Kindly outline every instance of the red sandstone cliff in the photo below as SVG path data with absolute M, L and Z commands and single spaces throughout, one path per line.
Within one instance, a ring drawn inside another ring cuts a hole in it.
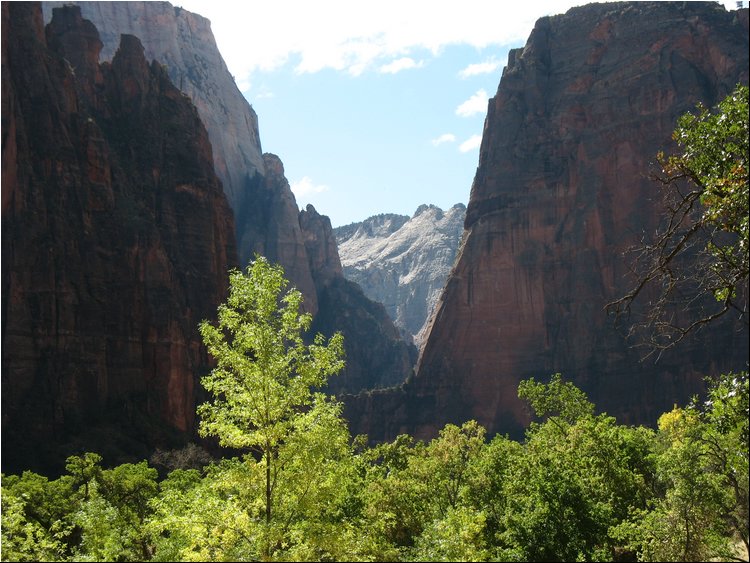
M 532 376 L 540 380 L 558 371 L 584 389 L 599 408 L 627 423 L 654 423 L 658 415 L 702 389 L 702 376 L 730 369 L 745 369 L 748 356 L 747 324 L 726 321 L 661 357 L 643 362 L 605 315 L 604 304 L 624 294 L 633 284 L 623 252 L 655 228 L 661 217 L 656 185 L 647 177 L 658 150 L 669 150 L 677 117 L 701 102 L 712 107 L 740 82 L 748 84 L 748 11 L 728 12 L 715 3 L 636 2 L 589 5 L 538 21 L 524 49 L 512 51 L 495 97 L 489 103 L 479 161 L 465 223 L 466 241 L 437 308 L 415 378 L 398 391 L 377 393 L 350 403 L 348 412 L 356 432 L 369 432 L 372 438 L 390 438 L 400 431 L 423 437 L 434 435 L 443 424 L 474 418 L 493 432 L 520 432 L 529 416 L 517 396 L 517 382 Z
M 47 468 L 83 448 L 100 450 L 111 463 L 123 454 L 147 456 L 147 446 L 193 431 L 197 377 L 209 362 L 197 331 L 198 321 L 213 316 L 227 289 L 226 270 L 236 263 L 233 217 L 213 167 L 211 145 L 193 104 L 172 84 L 160 63 L 147 64 L 139 39 L 125 35 L 110 65 L 97 63 L 101 42 L 92 23 L 82 19 L 77 8 L 61 9 L 45 32 L 38 3 L 2 3 L 2 401 L 3 469 Z
M 147 59 L 162 62 L 173 81 L 193 100 L 206 127 L 213 147 L 214 165 L 234 212 L 239 262 L 244 265 L 258 253 L 283 266 L 287 279 L 303 293 L 305 310 L 317 315 L 321 297 L 325 295 L 330 308 L 318 324 L 324 332 L 332 332 L 346 325 L 348 360 L 347 372 L 357 376 L 337 378 L 339 382 L 351 382 L 354 386 L 347 391 L 380 386 L 385 382 L 402 382 L 411 371 L 414 362 L 404 362 L 402 358 L 414 356 L 407 344 L 392 336 L 392 322 L 387 315 L 380 315 L 379 305 L 358 294 L 343 278 L 339 266 L 337 271 L 333 262 L 340 263 L 332 234 L 324 235 L 319 225 L 301 224 L 307 214 L 300 213 L 279 157 L 269 153 L 262 155 L 256 114 L 238 89 L 217 48 L 208 19 L 165 2 L 139 2 L 79 2 L 82 15 L 97 25 L 103 44 L 101 58 L 106 61 L 113 55 L 121 33 L 137 35 L 143 43 Z M 49 19 L 52 8 L 68 2 L 42 2 Z M 386 350 L 390 355 L 373 363 L 371 356 Z M 333 294 L 333 286 L 342 290 L 347 296 Z M 331 267 L 324 269 L 318 260 L 327 260 Z M 368 321 L 356 324 L 351 319 L 365 317 Z

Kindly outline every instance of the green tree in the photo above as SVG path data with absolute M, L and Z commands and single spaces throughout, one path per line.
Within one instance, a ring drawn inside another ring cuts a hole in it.
M 45 477 L 26 470 L 22 475 L 2 475 L 2 561 L 57 561 L 64 560 L 71 554 L 71 546 L 74 542 L 74 525 L 71 517 L 79 503 L 72 480 L 68 475 L 52 481 Z
M 712 112 L 699 103 L 696 114 L 687 113 L 680 118 L 673 135 L 679 151 L 669 157 L 660 152 L 657 156 L 662 171 L 653 177 L 664 190 L 666 219 L 665 225 L 651 241 L 636 249 L 636 259 L 633 266 L 637 281 L 635 288 L 606 307 L 618 316 L 630 312 L 632 303 L 642 294 L 651 292 L 655 294 L 643 319 L 634 324 L 631 333 L 640 332 L 654 351 L 674 345 L 691 332 L 735 309 L 747 321 L 748 292 L 749 210 L 748 175 L 748 86 L 738 86 Z M 690 314 L 676 317 L 674 311 L 688 307 Z M 696 295 L 713 295 L 714 300 L 709 299 L 696 302 Z
M 154 548 L 153 561 L 230 561 L 255 560 L 261 557 L 263 526 L 262 519 L 255 517 L 263 512 L 260 490 L 263 470 L 260 464 L 250 463 L 235 458 L 220 461 L 207 467 L 203 476 L 196 470 L 174 470 L 159 485 L 159 494 L 150 501 L 154 514 L 146 526 Z
M 576 387 L 573 383 L 563 381 L 561 373 L 556 373 L 551 378 L 549 383 L 538 383 L 533 378 L 521 381 L 518 388 L 518 397 L 527 401 L 537 417 L 548 418 L 554 424 L 562 429 L 562 423 L 572 424 L 581 419 L 593 415 L 595 406 L 588 399 L 585 393 Z
M 85 468 L 94 478 L 81 484 L 85 491 L 81 496 L 83 500 L 72 519 L 81 530 L 81 542 L 77 550 L 77 559 L 84 561 L 96 561 L 145 560 L 150 557 L 150 547 L 144 525 L 152 512 L 149 502 L 157 493 L 157 471 L 145 461 L 135 464 L 128 463 L 105 470 L 85 462 L 92 460 L 92 454 L 87 454 L 83 457 L 68 458 L 68 468 Z
M 505 506 L 493 512 L 500 515 L 495 544 L 499 559 L 535 561 L 612 560 L 617 544 L 610 532 L 627 517 L 631 510 L 644 507 L 649 495 L 648 484 L 652 470 L 647 460 L 653 438 L 649 434 L 617 425 L 611 416 L 593 414 L 593 407 L 583 392 L 561 379 L 558 373 L 548 385 L 526 380 L 519 385 L 519 396 L 528 399 L 538 415 L 550 416 L 545 422 L 531 424 L 523 448 L 505 469 L 501 496 Z
M 343 337 L 337 333 L 326 343 L 323 335 L 317 335 L 312 344 L 304 344 L 303 335 L 310 327 L 311 315 L 300 313 L 302 297 L 298 290 L 292 288 L 282 295 L 288 284 L 281 267 L 270 264 L 264 257 L 256 257 L 244 273 L 237 270 L 230 272 L 230 288 L 226 303 L 219 306 L 217 326 L 205 321 L 200 324 L 200 331 L 209 352 L 218 364 L 201 382 L 214 399 L 199 406 L 200 433 L 205 436 L 217 436 L 222 446 L 254 451 L 263 463 L 264 475 L 264 515 L 266 526 L 266 544 L 263 556 L 269 556 L 271 548 L 271 524 L 274 519 L 274 500 L 285 472 L 291 469 L 292 461 L 287 452 L 292 448 L 301 451 L 298 441 L 301 435 L 318 436 L 310 430 L 315 421 L 331 420 L 328 398 L 312 390 L 321 387 L 329 377 L 343 368 Z
M 2 489 L 3 515 L 2 521 L 3 559 L 53 561 L 58 560 L 97 561 L 144 560 L 150 557 L 150 547 L 144 526 L 152 511 L 149 505 L 157 490 L 157 472 L 144 461 L 137 464 L 124 464 L 108 470 L 101 468 L 101 456 L 92 452 L 67 458 L 66 467 L 69 473 L 54 480 L 28 471 L 19 476 L 3 477 Z
M 616 534 L 630 544 L 642 561 L 672 561 L 745 560 L 737 545 L 742 544 L 746 555 L 748 547 L 748 384 L 747 374 L 729 374 L 712 383 L 708 400 L 701 406 L 695 401 L 686 408 L 677 408 L 659 418 L 658 449 L 654 456 L 661 492 L 647 508 L 635 511 L 630 518 L 619 526 Z

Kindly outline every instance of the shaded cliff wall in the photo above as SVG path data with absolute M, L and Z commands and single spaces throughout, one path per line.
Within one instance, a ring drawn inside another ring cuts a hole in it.
M 672 351 L 644 362 L 604 313 L 605 304 L 627 292 L 633 282 L 623 252 L 654 231 L 661 218 L 657 185 L 647 178 L 658 151 L 673 149 L 671 135 L 678 117 L 700 101 L 712 107 L 739 83 L 748 83 L 748 10 L 728 12 L 715 3 L 638 2 L 589 5 L 538 21 L 525 47 L 511 52 L 497 92 L 489 103 L 478 167 L 467 212 L 465 243 L 437 308 L 415 378 L 397 392 L 373 394 L 348 405 L 355 432 L 367 432 L 376 439 L 407 431 L 423 437 L 434 435 L 443 424 L 474 418 L 493 432 L 520 434 L 529 414 L 517 397 L 517 382 L 532 376 L 540 380 L 558 371 L 585 390 L 600 409 L 614 415 L 623 423 L 655 423 L 657 416 L 702 389 L 702 376 L 746 367 L 748 356 L 747 324 L 728 317 Z
M 246 198 L 246 183 L 258 173 L 262 175 L 264 171 L 257 115 L 238 89 L 217 47 L 209 19 L 162 1 L 116 1 L 112 2 L 78 2 L 83 17 L 93 22 L 99 32 L 102 43 L 101 60 L 110 61 L 119 46 L 121 34 L 135 35 L 141 40 L 148 61 L 157 60 L 164 65 L 173 83 L 181 90 L 189 95 L 204 122 L 213 146 L 215 171 L 222 181 L 225 192 L 235 211 L 242 207 Z M 46 22 L 51 21 L 53 8 L 70 4 L 70 2 L 42 2 Z
M 206 125 L 213 148 L 215 168 L 234 211 L 239 264 L 246 264 L 256 252 L 283 266 L 287 279 L 303 293 L 305 310 L 315 315 L 319 312 L 319 300 L 324 293 L 333 310 L 324 312 L 327 321 L 317 324 L 330 333 L 362 313 L 350 307 L 361 307 L 374 312 L 378 307 L 367 299 L 353 298 L 338 302 L 330 293 L 332 278 L 322 276 L 315 262 L 319 256 L 334 253 L 332 235 L 318 239 L 327 248 L 316 248 L 301 224 L 299 210 L 279 157 L 270 153 L 262 154 L 256 114 L 238 89 L 217 47 L 207 19 L 166 2 L 139 2 L 79 2 L 83 16 L 93 22 L 99 30 L 104 44 L 101 54 L 103 61 L 112 57 L 121 33 L 134 34 L 142 40 L 148 60 L 156 60 L 164 65 L 174 83 L 191 97 Z M 404 343 L 395 343 L 391 337 L 392 323 L 388 317 L 367 313 L 372 330 L 368 332 L 351 328 L 344 331 L 350 353 L 348 370 L 360 374 L 354 379 L 343 377 L 338 380 L 357 382 L 352 392 L 364 387 L 379 387 L 384 380 L 402 382 L 414 365 L 402 366 L 401 358 L 405 352 L 411 357 L 414 352 Z M 387 374 L 380 371 L 384 364 L 367 362 L 368 349 L 400 349 Z M 65 4 L 61 2 L 43 2 L 49 19 L 52 7 Z M 341 278 L 340 270 L 330 274 Z M 342 280 L 336 287 L 347 286 Z
M 49 469 L 63 463 L 66 455 L 98 449 L 111 462 L 143 458 L 151 445 L 164 444 L 193 432 L 197 379 L 209 362 L 196 325 L 203 318 L 211 318 L 226 293 L 228 268 L 236 264 L 233 216 L 214 171 L 210 140 L 191 101 L 173 85 L 160 63 L 148 64 L 139 39 L 125 35 L 111 63 L 98 65 L 100 42 L 96 28 L 73 7 L 60 10 L 45 31 L 39 3 L 2 3 L 2 470 Z
M 245 265 L 257 252 L 283 265 L 287 276 L 305 295 L 306 305 L 312 313 L 317 310 L 315 289 L 312 284 L 306 258 L 299 260 L 304 251 L 300 228 L 296 220 L 298 209 L 278 158 L 272 158 L 272 169 L 266 170 L 267 157 L 262 154 L 257 115 L 239 90 L 216 44 L 209 20 L 200 15 L 160 1 L 132 2 L 79 2 L 83 17 L 92 21 L 99 31 L 103 44 L 101 60 L 111 60 L 119 43 L 120 34 L 133 34 L 141 39 L 148 61 L 156 60 L 163 64 L 174 84 L 191 97 L 206 127 L 213 147 L 214 166 L 234 212 L 239 261 Z M 53 8 L 70 3 L 62 2 L 43 2 L 46 18 L 51 19 Z
M 342 372 L 329 380 L 327 391 L 335 394 L 356 393 L 361 391 L 387 387 L 400 384 L 410 375 L 417 358 L 417 351 L 414 346 L 405 342 L 383 305 L 368 298 L 357 284 L 344 278 L 335 238 L 329 217 L 318 213 L 312 205 L 308 205 L 305 210 L 300 211 L 299 217 L 310 262 L 310 268 L 316 285 L 319 310 L 313 321 L 310 332 L 314 334 L 319 333 L 329 337 L 336 332 L 342 332 L 347 362 Z

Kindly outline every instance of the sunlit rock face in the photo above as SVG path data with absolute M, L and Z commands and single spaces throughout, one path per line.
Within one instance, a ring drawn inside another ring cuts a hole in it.
M 171 81 L 160 63 L 147 63 L 140 39 L 124 34 L 111 63 L 99 64 L 100 41 L 96 28 L 74 7 L 57 10 L 46 32 L 38 3 L 3 3 L 2 20 L 2 301 L 2 398 L 3 470 L 58 468 L 68 454 L 98 450 L 111 462 L 144 458 L 150 446 L 193 434 L 197 380 L 209 363 L 196 326 L 202 319 L 213 317 L 227 290 L 227 269 L 237 264 L 233 216 L 213 166 L 210 140 L 193 104 Z
M 445 211 L 433 205 L 421 205 L 412 217 L 386 214 L 371 217 L 363 221 L 335 229 L 344 275 L 348 279 L 358 283 L 368 297 L 383 304 L 404 336 L 418 347 L 422 344 L 428 318 L 438 300 L 454 262 L 461 238 L 466 208 L 460 203 Z
M 702 390 L 702 377 L 731 369 L 745 369 L 748 356 L 748 324 L 728 317 L 670 352 L 641 361 L 642 351 L 632 348 L 605 313 L 605 304 L 625 293 L 633 284 L 623 253 L 655 229 L 662 217 L 656 185 L 648 178 L 658 151 L 674 149 L 671 137 L 677 118 L 700 102 L 712 107 L 739 83 L 748 84 L 748 9 L 728 12 L 715 3 L 632 2 L 589 5 L 538 20 L 524 48 L 512 51 L 495 96 L 489 102 L 479 160 L 466 217 L 464 243 L 432 320 L 415 377 L 396 393 L 378 393 L 350 402 L 349 409 L 355 432 L 368 432 L 373 439 L 392 438 L 395 432 L 411 432 L 421 437 L 433 436 L 446 423 L 475 419 L 492 431 L 519 435 L 530 416 L 516 394 L 519 380 L 532 377 L 542 380 L 559 371 L 587 392 L 599 409 L 617 416 L 621 422 L 654 424 L 658 415 Z

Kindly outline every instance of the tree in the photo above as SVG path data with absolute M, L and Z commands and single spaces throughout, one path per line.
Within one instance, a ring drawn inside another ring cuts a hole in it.
M 298 290 L 292 288 L 282 295 L 288 284 L 281 267 L 269 263 L 265 258 L 257 256 L 244 273 L 235 269 L 230 272 L 230 288 L 226 303 L 219 306 L 217 326 L 205 321 L 200 324 L 200 331 L 209 352 L 218 364 L 201 382 L 214 399 L 199 406 L 200 432 L 203 436 L 217 436 L 222 446 L 254 451 L 264 465 L 264 512 L 266 527 L 266 544 L 263 556 L 270 555 L 270 525 L 274 516 L 274 495 L 289 459 L 282 450 L 286 447 L 298 447 L 297 437 L 301 431 L 314 435 L 309 426 L 317 421 L 331 419 L 326 399 L 321 393 L 313 393 L 313 388 L 322 386 L 330 375 L 337 373 L 343 366 L 343 337 L 337 333 L 326 343 L 322 335 L 317 335 L 311 345 L 304 344 L 303 335 L 310 327 L 311 315 L 300 313 L 302 297 Z
M 585 393 L 579 389 L 571 382 L 564 382 L 560 373 L 556 373 L 551 378 L 549 384 L 537 383 L 533 378 L 521 381 L 518 388 L 518 396 L 528 402 L 537 417 L 546 417 L 559 427 L 561 420 L 573 425 L 578 419 L 593 415 L 594 406 L 588 399 Z
M 72 518 L 81 531 L 81 544 L 77 549 L 77 557 L 82 561 L 146 560 L 150 554 L 147 536 L 144 530 L 144 523 L 152 512 L 149 502 L 157 493 L 157 471 L 144 460 L 137 464 L 127 463 L 105 470 L 98 468 L 93 480 L 85 485 L 87 491 L 83 501 Z M 85 465 L 92 454 L 87 454 L 82 458 L 68 458 L 68 468 Z M 88 465 L 89 471 L 94 472 L 96 466 Z
M 630 518 L 619 526 L 615 535 L 626 541 L 638 554 L 640 561 L 745 561 L 748 547 L 748 417 L 748 375 L 744 373 L 724 375 L 710 384 L 708 400 L 701 405 L 695 399 L 687 408 L 677 408 L 661 416 L 658 423 L 657 450 L 654 456 L 660 493 L 645 509 L 634 511 Z
M 637 280 L 635 287 L 623 297 L 606 306 L 619 317 L 630 312 L 633 301 L 651 291 L 657 293 L 643 319 L 633 325 L 631 333 L 642 332 L 648 345 L 655 351 L 673 346 L 690 333 L 731 311 L 737 311 L 747 324 L 748 290 L 748 149 L 748 86 L 739 86 L 711 112 L 699 103 L 696 114 L 687 113 L 680 118 L 673 137 L 679 148 L 677 153 L 669 156 L 659 153 L 657 159 L 662 171 L 652 177 L 662 188 L 665 200 L 666 224 L 652 240 L 635 249 L 636 256 L 633 267 Z M 708 296 L 715 299 L 700 299 Z
M 71 515 L 79 505 L 79 500 L 75 494 L 75 488 L 71 476 L 64 476 L 51 482 L 47 477 L 25 470 L 22 475 L 2 475 L 2 517 L 1 521 L 2 537 L 2 561 L 55 561 L 64 560 L 70 556 L 74 533 L 74 526 L 71 520 Z
M 533 379 L 524 381 L 519 386 L 519 396 L 529 401 L 537 416 L 549 416 L 545 422 L 533 424 L 529 427 L 523 449 L 514 455 L 504 470 L 501 495 L 504 505 L 492 511 L 500 516 L 496 534 L 499 560 L 552 561 L 592 560 L 603 561 L 614 559 L 617 546 L 609 532 L 624 520 L 632 509 L 643 508 L 649 495 L 646 485 L 651 469 L 647 461 L 652 439 L 648 431 L 643 432 L 617 425 L 613 417 L 592 414 L 594 409 L 584 393 L 571 384 L 562 381 L 558 373 L 549 384 L 536 383 Z

